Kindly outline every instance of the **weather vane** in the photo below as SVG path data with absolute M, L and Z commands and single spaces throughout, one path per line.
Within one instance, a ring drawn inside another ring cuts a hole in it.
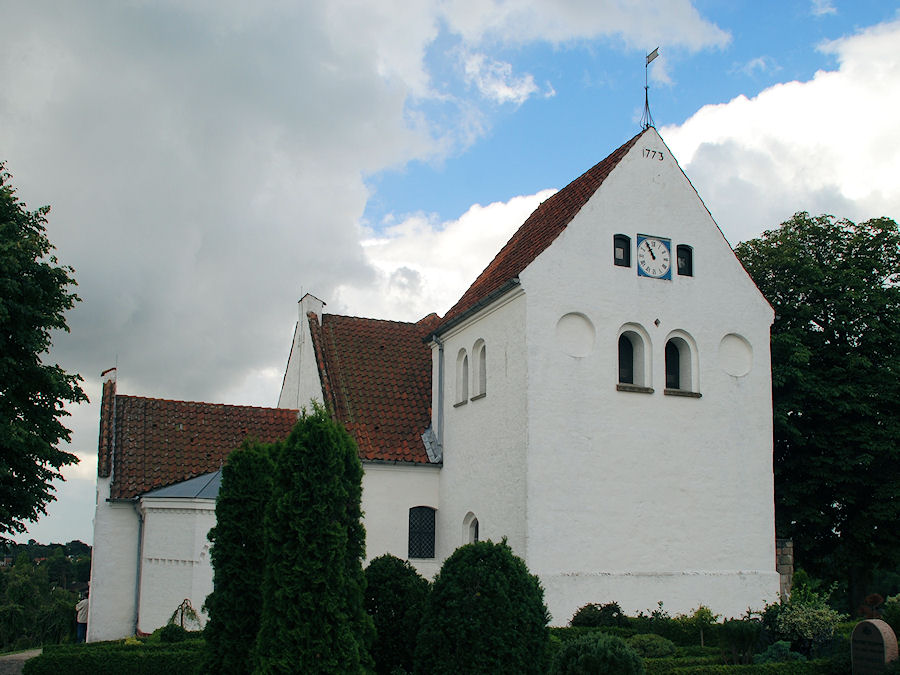
M 659 46 L 646 56 L 645 67 L 645 105 L 641 120 L 642 128 L 645 130 L 654 125 L 652 117 L 650 113 L 648 93 L 649 89 L 648 78 L 648 69 L 651 62 L 659 56 Z

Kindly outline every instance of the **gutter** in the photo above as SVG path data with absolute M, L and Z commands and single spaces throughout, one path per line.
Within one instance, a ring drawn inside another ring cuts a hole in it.
M 143 538 L 144 516 L 141 511 L 139 497 L 135 497 L 132 501 L 138 520 L 137 547 L 136 577 L 135 582 L 134 605 L 135 609 L 134 614 L 132 635 L 138 635 L 138 627 L 140 604 L 140 597 L 142 574 L 142 560 Z

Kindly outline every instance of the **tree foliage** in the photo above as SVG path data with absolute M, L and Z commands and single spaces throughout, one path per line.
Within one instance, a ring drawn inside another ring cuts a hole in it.
M 429 591 L 429 584 L 410 563 L 388 553 L 372 560 L 365 571 L 366 578 L 365 609 L 372 618 L 376 632 L 376 639 L 371 651 L 378 675 L 389 675 L 398 669 L 412 673 L 416 639 Z
M 46 365 L 41 360 L 49 351 L 53 331 L 69 331 L 64 315 L 80 299 L 68 288 L 75 285 L 72 268 L 59 265 L 45 231 L 47 206 L 31 211 L 17 198 L 4 165 L 0 162 L 0 537 L 25 531 L 25 521 L 35 521 L 45 510 L 46 504 L 55 499 L 51 481 L 62 478 L 60 468 L 77 462 L 76 456 L 59 448 L 60 441 L 69 441 L 70 433 L 60 419 L 69 414 L 62 408 L 65 402 L 75 403 L 86 400 L 78 375 L 70 375 L 57 365 Z
M 502 543 L 478 542 L 460 547 L 445 561 L 433 584 L 417 641 L 415 664 L 415 672 L 429 675 L 477 673 L 545 673 L 545 653 L 550 633 L 547 628 L 549 617 L 543 601 L 543 590 L 537 577 L 530 574 L 524 562 L 515 555 L 504 539 Z
M 49 565 L 35 565 L 23 551 L 12 567 L 0 571 L 0 651 L 25 648 L 74 640 L 76 595 L 55 585 L 48 577 Z
M 210 556 L 214 572 L 214 591 L 206 600 L 205 606 L 209 617 L 204 633 L 208 657 L 207 666 L 208 672 L 240 675 L 249 671 L 250 653 L 259 627 L 262 602 L 261 590 L 266 562 L 264 541 L 259 528 L 264 519 L 273 479 L 273 457 L 277 452 L 279 444 L 264 444 L 249 439 L 230 454 L 222 470 L 222 481 L 216 503 L 216 524 L 207 535 L 212 545 Z
M 371 672 L 372 662 L 368 652 L 374 630 L 363 605 L 365 578 L 362 566 L 366 536 L 361 521 L 361 491 L 362 469 L 355 442 L 341 425 L 331 420 L 324 408 L 314 405 L 312 412 L 304 411 L 278 456 L 265 522 L 266 559 L 261 620 L 252 662 L 257 673 L 350 673 Z
M 866 580 L 877 565 L 892 568 L 900 556 L 900 493 L 900 316 L 900 237 L 896 222 L 883 217 L 858 224 L 824 215 L 815 217 L 801 211 L 779 227 L 737 247 L 736 254 L 776 312 L 772 333 L 776 523 L 779 536 L 794 538 L 797 562 L 818 576 L 846 581 L 853 608 L 863 598 Z

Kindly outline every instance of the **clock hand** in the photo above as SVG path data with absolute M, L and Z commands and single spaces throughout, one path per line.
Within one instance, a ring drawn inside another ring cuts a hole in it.
M 648 245 L 647 249 L 651 256 L 654 261 L 656 260 L 656 257 L 654 253 L 652 248 Z

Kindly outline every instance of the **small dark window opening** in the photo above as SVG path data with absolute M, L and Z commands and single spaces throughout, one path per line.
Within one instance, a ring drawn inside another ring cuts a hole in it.
M 630 339 L 623 334 L 619 337 L 618 346 L 619 370 L 619 382 L 625 384 L 634 384 L 634 352 L 633 345 Z
M 618 234 L 614 236 L 614 263 L 616 266 L 631 267 L 630 256 L 630 239 L 627 235 Z
M 680 389 L 680 353 L 678 348 L 672 340 L 666 343 L 665 352 L 666 389 Z
M 470 543 L 476 543 L 480 541 L 479 536 L 479 523 L 477 518 L 474 518 L 470 525 Z
M 408 558 L 435 558 L 435 509 L 425 506 L 409 508 L 409 529 Z
M 685 276 L 693 276 L 692 255 L 692 247 L 685 245 L 677 245 L 677 274 Z

